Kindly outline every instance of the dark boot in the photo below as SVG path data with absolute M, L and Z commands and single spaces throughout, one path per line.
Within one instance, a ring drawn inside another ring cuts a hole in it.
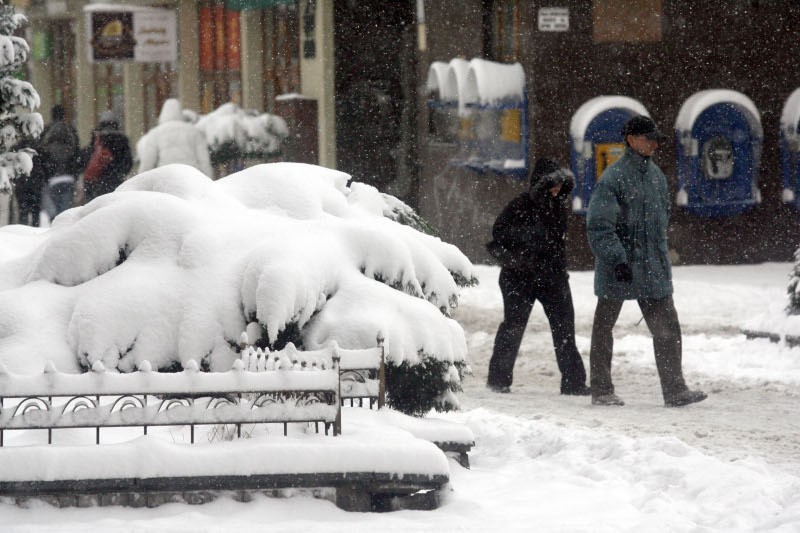
M 670 407 L 680 407 L 699 402 L 707 398 L 707 394 L 702 391 L 694 391 L 686 389 L 687 390 L 665 399 L 665 406 Z

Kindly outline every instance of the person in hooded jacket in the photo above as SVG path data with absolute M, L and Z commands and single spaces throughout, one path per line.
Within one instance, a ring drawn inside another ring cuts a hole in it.
M 162 107 L 157 126 L 149 131 L 138 141 L 136 149 L 139 162 L 139 173 L 172 163 L 182 163 L 196 168 L 208 176 L 213 178 L 214 172 L 210 160 L 209 148 L 204 133 L 190 123 L 185 121 L 180 103 L 177 99 L 167 99 Z
M 575 342 L 573 302 L 566 269 L 565 238 L 568 214 L 568 198 L 575 184 L 572 174 L 550 159 L 543 158 L 536 162 L 531 178 L 529 190 L 512 200 L 497 218 L 492 230 L 493 240 L 487 246 L 488 251 L 501 263 L 499 282 L 504 304 L 504 319 L 497 332 L 486 385 L 495 392 L 510 392 L 515 361 L 532 308 L 537 300 L 541 302 L 550 325 L 558 367 L 561 373 L 561 394 L 589 396 L 591 390 L 585 385 L 586 375 L 584 364 Z
M 81 151 L 81 164 L 84 176 L 84 197 L 86 203 L 99 196 L 114 191 L 125 179 L 134 164 L 128 138 L 122 131 L 118 120 L 114 112 L 109 110 L 102 113 L 97 127 L 93 130 L 90 144 Z

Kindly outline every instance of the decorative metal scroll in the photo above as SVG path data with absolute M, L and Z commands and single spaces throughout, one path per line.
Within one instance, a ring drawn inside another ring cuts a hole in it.
M 149 426 L 190 426 L 194 442 L 194 425 L 213 424 L 235 424 L 241 433 L 241 424 L 260 423 L 283 423 L 285 434 L 287 423 L 314 423 L 317 430 L 322 422 L 326 435 L 331 428 L 335 436 L 340 433 L 340 400 L 338 382 L 338 357 L 327 368 L 309 369 L 303 371 L 333 374 L 332 380 L 321 374 L 319 383 L 330 383 L 326 387 L 312 386 L 307 390 L 254 391 L 252 389 L 235 392 L 228 391 L 218 394 L 174 393 L 161 394 L 151 392 L 139 394 L 88 391 L 78 394 L 57 396 L 27 395 L 19 394 L 0 396 L 0 446 L 3 445 L 4 431 L 47 429 L 50 443 L 53 429 L 74 428 L 96 428 L 98 444 L 100 439 L 99 429 L 109 427 L 142 427 L 146 435 Z M 19 391 L 24 389 L 24 377 L 10 376 L 7 372 L 4 378 L 9 390 Z M 143 383 L 142 375 L 129 377 Z M 292 372 L 286 372 L 286 380 L 291 381 Z M 121 389 L 131 388 L 126 380 Z M 231 376 L 224 377 L 229 386 Z M 164 374 L 157 377 L 163 381 Z

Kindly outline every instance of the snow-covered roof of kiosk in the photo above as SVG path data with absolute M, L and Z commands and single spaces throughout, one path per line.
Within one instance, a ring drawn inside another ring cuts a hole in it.
M 463 100 L 467 103 L 476 103 L 486 105 L 491 105 L 511 101 L 518 102 L 522 100 L 525 92 L 525 75 L 521 63 L 503 64 L 477 58 L 470 61 L 464 88 Z
M 781 117 L 780 124 L 781 130 L 785 132 L 793 135 L 798 132 L 798 123 L 800 123 L 800 88 L 798 88 L 789 96 L 784 105 Z
M 435 61 L 429 66 L 427 81 L 427 90 L 429 94 L 433 93 L 438 100 L 444 102 L 452 102 L 457 100 L 458 94 L 457 87 L 452 87 L 447 84 L 449 64 L 441 61 Z
M 455 58 L 447 63 L 436 61 L 431 64 L 428 71 L 427 90 L 442 102 L 457 102 L 460 114 L 464 112 L 467 104 L 476 104 L 491 105 L 511 101 L 522 101 L 525 89 L 525 75 L 521 64 L 503 64 L 476 58 L 470 61 L 460 58 Z
M 726 89 L 712 89 L 697 92 L 688 98 L 683 104 L 676 119 L 675 126 L 675 131 L 684 131 L 691 130 L 696 120 L 703 111 L 712 106 L 721 103 L 731 103 L 747 111 L 749 115 L 748 120 L 750 124 L 759 134 L 763 135 L 759 111 L 750 98 L 739 92 Z
M 638 101 L 632 98 L 626 96 L 612 95 L 601 95 L 587 101 L 579 107 L 572 117 L 570 125 L 570 135 L 576 144 L 582 144 L 586 131 L 594 118 L 606 111 L 610 109 L 622 108 L 631 110 L 639 115 L 650 116 L 646 108 Z

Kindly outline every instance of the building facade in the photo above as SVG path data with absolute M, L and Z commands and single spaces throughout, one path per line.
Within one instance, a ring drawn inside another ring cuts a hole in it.
M 429 101 L 428 70 L 434 62 L 479 58 L 505 64 L 519 63 L 525 74 L 525 114 L 503 125 L 507 131 L 526 130 L 524 149 L 528 164 L 544 155 L 569 166 L 572 154 L 570 121 L 582 104 L 600 95 L 620 95 L 639 101 L 665 132 L 672 133 L 681 105 L 699 90 L 724 89 L 744 94 L 756 105 L 763 130 L 757 181 L 761 201 L 738 213 L 709 217 L 675 206 L 670 231 L 672 254 L 677 263 L 732 263 L 790 259 L 799 241 L 798 209 L 782 202 L 780 119 L 785 101 L 800 84 L 800 4 L 794 0 L 566 0 L 401 0 L 175 0 L 114 2 L 115 6 L 164 8 L 174 13 L 177 56 L 175 62 L 90 62 L 86 0 L 16 0 L 32 21 L 29 36 L 34 52 L 29 75 L 41 95 L 45 121 L 54 102 L 65 104 L 85 143 L 100 111 L 113 109 L 124 118 L 124 128 L 133 141 L 153 125 L 164 98 L 177 96 L 185 106 L 203 113 L 228 100 L 262 111 L 296 114 L 295 131 L 314 139 L 313 162 L 339 169 L 409 202 L 439 230 L 442 238 L 457 245 L 475 261 L 489 261 L 484 249 L 495 217 L 511 198 L 526 189 L 525 168 L 513 173 L 476 168 L 459 161 L 464 139 L 438 135 L 436 109 Z M 589 268 L 592 262 L 585 235 L 585 219 L 580 213 L 573 215 L 567 239 L 571 268 Z M 673 201 L 679 197 L 678 143 L 667 142 L 656 158 L 668 177 Z

